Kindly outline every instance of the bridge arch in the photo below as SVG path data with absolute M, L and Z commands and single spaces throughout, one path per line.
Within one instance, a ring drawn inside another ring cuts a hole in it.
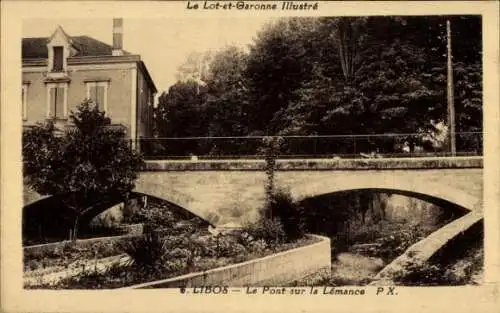
M 369 190 L 403 195 L 412 197 L 432 203 L 442 207 L 452 206 L 460 208 L 466 211 L 475 211 L 481 209 L 481 199 L 456 188 L 442 184 L 438 184 L 433 182 L 426 182 L 422 180 L 411 180 L 399 179 L 393 176 L 387 179 L 377 180 L 366 179 L 362 180 L 358 178 L 348 177 L 342 180 L 336 179 L 334 184 L 330 182 L 326 179 L 312 183 L 306 184 L 294 185 L 290 190 L 295 199 L 299 201 L 323 195 L 331 194 L 350 191 Z
M 45 229 L 67 228 L 72 226 L 77 212 L 73 212 L 65 206 L 60 197 L 54 196 L 44 196 L 37 200 L 26 204 L 23 208 L 23 232 L 30 233 L 38 230 L 42 228 Z M 90 221 L 100 214 L 125 201 L 123 197 L 110 197 L 98 203 L 95 203 L 92 208 L 79 217 L 79 225 L 88 225 Z M 146 193 L 134 191 L 130 193 L 129 200 L 144 196 L 165 202 L 173 212 L 174 214 L 182 219 L 191 219 L 195 217 L 199 217 L 209 225 L 213 225 L 204 218 L 174 202 Z M 66 236 L 66 233 L 61 234 Z
M 137 196 L 144 196 L 149 197 L 147 201 L 154 200 L 163 202 L 168 204 L 170 210 L 176 215 L 184 219 L 200 218 L 209 225 L 214 226 L 211 222 L 206 219 L 202 216 L 175 202 L 170 199 L 166 199 L 162 197 L 148 193 L 140 192 L 135 190 L 131 193 Z

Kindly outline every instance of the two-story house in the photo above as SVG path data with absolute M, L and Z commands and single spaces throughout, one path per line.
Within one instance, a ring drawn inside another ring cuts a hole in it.
M 88 36 L 70 36 L 59 26 L 49 38 L 22 38 L 22 104 L 23 126 L 27 127 L 51 118 L 59 125 L 66 125 L 70 112 L 75 109 L 77 105 L 86 99 L 92 100 L 111 120 L 114 125 L 121 125 L 126 128 L 128 137 L 133 140 L 143 137 L 151 137 L 153 130 L 153 102 L 157 89 L 141 57 L 123 50 L 123 19 L 113 19 L 113 44 L 109 45 Z

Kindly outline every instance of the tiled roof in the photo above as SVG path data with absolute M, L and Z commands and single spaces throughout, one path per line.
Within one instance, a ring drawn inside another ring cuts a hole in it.
M 112 55 L 112 46 L 88 36 L 75 36 L 71 38 L 73 46 L 78 50 L 77 54 L 74 56 L 107 56 Z M 48 37 L 40 37 L 36 38 L 22 38 L 22 58 L 48 58 L 48 53 L 46 45 L 48 41 Z M 126 51 L 125 54 L 129 54 Z

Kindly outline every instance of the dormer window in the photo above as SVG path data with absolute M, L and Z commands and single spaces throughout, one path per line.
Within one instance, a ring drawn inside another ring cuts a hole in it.
M 67 76 L 67 58 L 71 57 L 74 54 L 75 50 L 72 44 L 72 39 L 65 33 L 63 29 L 59 26 L 48 40 L 47 45 L 48 56 L 47 77 L 50 78 L 61 78 Z
M 52 71 L 55 72 L 62 72 L 64 68 L 64 47 L 62 46 L 56 46 L 54 47 L 53 48 L 53 66 Z

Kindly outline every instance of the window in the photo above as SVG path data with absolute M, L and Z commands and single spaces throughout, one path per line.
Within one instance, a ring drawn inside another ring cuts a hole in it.
M 87 94 L 86 98 L 92 101 L 97 107 L 101 111 L 107 112 L 107 99 L 108 81 L 99 81 L 97 82 L 86 82 L 86 90 Z
M 22 95 L 21 99 L 22 116 L 23 120 L 27 120 L 27 94 L 28 84 L 23 84 L 22 87 Z
M 48 118 L 59 119 L 66 119 L 67 113 L 67 83 L 56 83 L 54 84 L 47 84 L 48 111 L 48 115 L 47 113 Z
M 52 71 L 56 72 L 60 72 L 63 71 L 64 63 L 64 55 L 63 51 L 64 51 L 62 46 L 57 46 L 53 47 L 53 67 Z

